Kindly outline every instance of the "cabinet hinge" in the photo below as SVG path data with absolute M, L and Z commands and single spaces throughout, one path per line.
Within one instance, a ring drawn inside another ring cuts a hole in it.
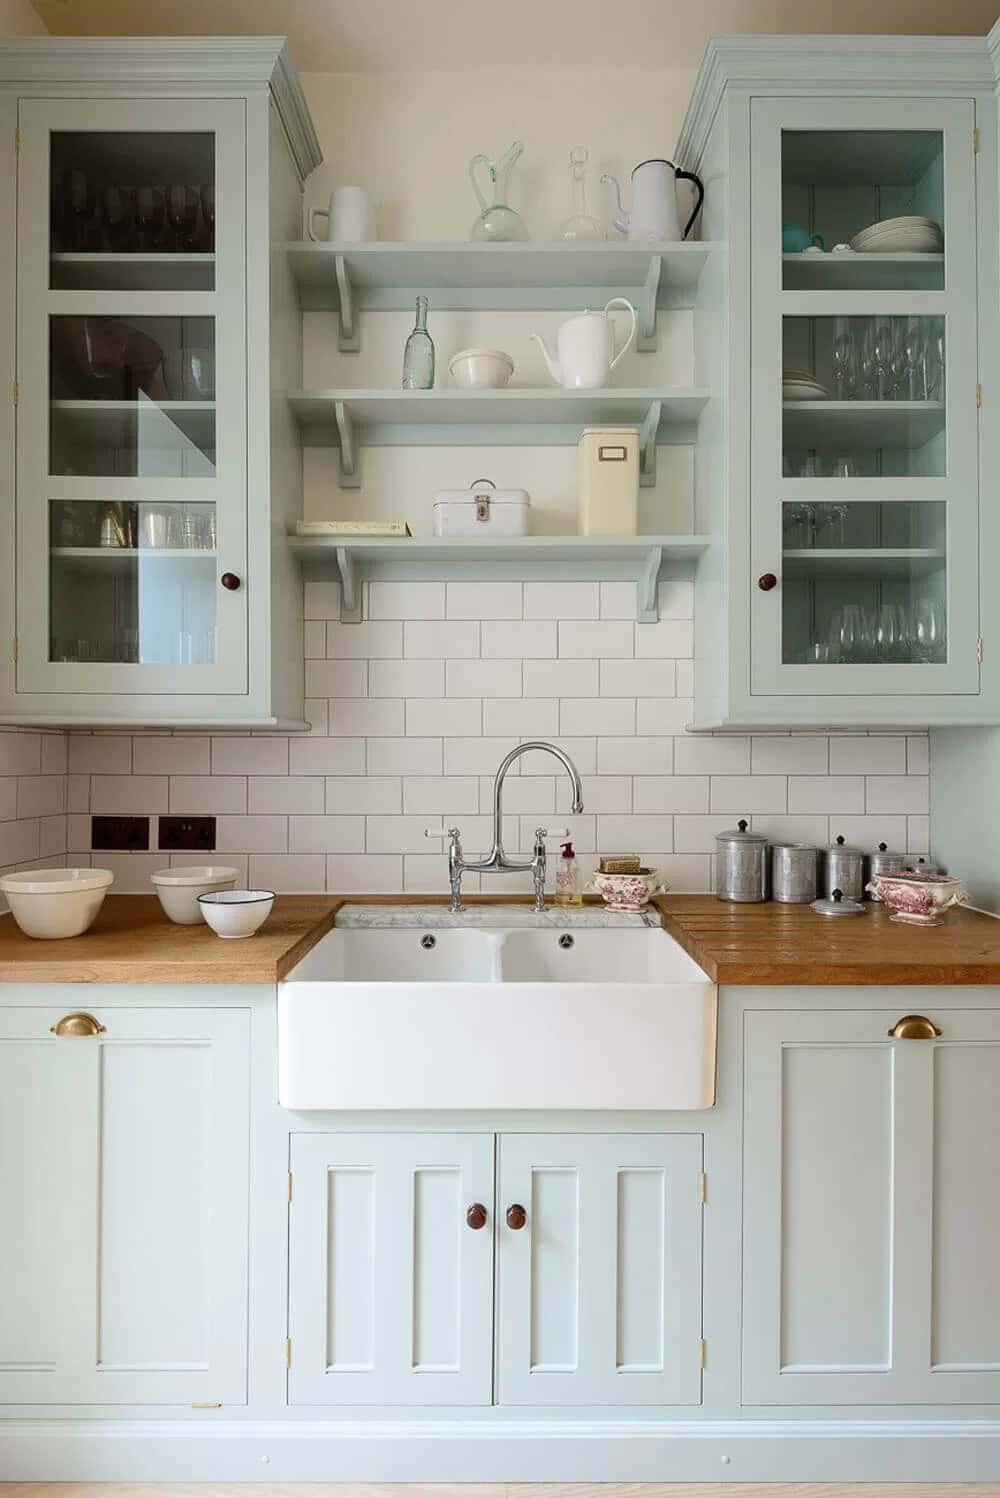
M 286 1188 L 287 1196 L 287 1201 L 291 1203 L 293 1196 L 293 1180 L 292 1171 L 287 1171 L 287 1184 Z
M 286 1369 L 289 1369 L 291 1365 L 291 1339 L 286 1337 L 284 1344 L 284 1357 Z
M 982 638 L 977 639 L 976 654 L 977 663 L 981 665 L 983 663 L 984 655 L 984 643 Z
M 191 1408 L 196 1409 L 217 1409 L 222 1407 L 222 1401 L 201 1401 L 199 1402 L 192 1402 Z
M 705 1172 L 699 1173 L 699 1199 L 702 1204 L 707 1203 L 707 1176 Z
M 981 383 L 977 383 L 976 390 L 976 401 L 977 409 L 982 408 L 982 387 Z
M 706 1339 L 702 1337 L 699 1341 L 699 1366 L 703 1371 L 706 1367 L 707 1355 L 707 1344 Z
M 980 147 L 980 132 L 979 127 L 974 127 L 972 135 L 973 139 L 973 146 L 974 154 L 978 154 Z

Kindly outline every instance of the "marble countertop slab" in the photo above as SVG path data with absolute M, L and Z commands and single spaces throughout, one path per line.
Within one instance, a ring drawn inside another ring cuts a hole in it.
M 334 925 L 341 928 L 376 929 L 419 928 L 424 929 L 517 928 L 540 929 L 563 928 L 592 929 L 660 927 L 661 923 L 659 912 L 651 906 L 641 913 L 624 913 L 609 911 L 599 906 L 565 907 L 547 906 L 544 914 L 536 914 L 532 907 L 522 904 L 469 905 L 463 913 L 453 913 L 448 906 L 437 904 L 378 905 L 345 903 L 337 912 Z

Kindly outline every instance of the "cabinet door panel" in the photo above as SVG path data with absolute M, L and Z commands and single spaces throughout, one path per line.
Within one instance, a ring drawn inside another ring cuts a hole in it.
M 500 1143 L 498 1359 L 499 1401 L 503 1404 L 692 1404 L 700 1401 L 701 1270 L 700 1135 L 504 1135 Z M 527 1223 L 520 1231 L 508 1226 L 503 1213 L 514 1203 L 527 1208 Z
M 899 1009 L 861 1012 L 755 1013 L 747 1014 L 744 1158 L 744 1325 L 743 1398 L 747 1404 L 968 1403 L 1000 1400 L 1000 1316 L 995 1291 L 995 1245 L 1000 1226 L 1000 1194 L 993 1157 L 1000 1118 L 1000 1012 L 945 1010 L 932 1016 L 945 1033 L 937 1042 L 889 1039 Z
M 297 1404 L 488 1404 L 491 1400 L 493 1143 L 491 1135 L 342 1134 L 294 1136 L 292 1143 L 293 1198 L 290 1210 L 290 1331 L 292 1350 L 288 1401 Z M 466 1209 L 477 1201 L 487 1209 L 487 1224 L 476 1231 L 466 1223 Z

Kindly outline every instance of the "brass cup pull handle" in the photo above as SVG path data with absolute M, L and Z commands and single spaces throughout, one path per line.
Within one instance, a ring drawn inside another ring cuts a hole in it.
M 897 1022 L 888 1032 L 889 1038 L 898 1039 L 931 1040 L 941 1036 L 942 1032 L 930 1019 L 924 1016 L 911 1014 L 900 1018 Z
M 519 1204 L 512 1204 L 507 1209 L 505 1216 L 507 1225 L 510 1229 L 515 1231 L 523 1229 L 527 1220 L 527 1214 L 524 1207 Z
M 476 1202 L 468 1207 L 466 1213 L 466 1222 L 468 1227 L 473 1230 L 480 1230 L 485 1226 L 487 1219 L 487 1210 L 483 1204 Z
M 61 1037 L 91 1037 L 105 1032 L 106 1027 L 99 1022 L 96 1018 L 87 1012 L 77 1011 L 65 1015 L 56 1022 L 50 1029 L 51 1034 Z

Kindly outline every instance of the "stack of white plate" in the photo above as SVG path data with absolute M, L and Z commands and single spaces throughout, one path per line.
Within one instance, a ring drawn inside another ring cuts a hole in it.
M 787 367 L 783 372 L 782 397 L 786 401 L 830 400 L 830 392 L 810 372 Z
M 921 216 L 903 216 L 880 221 L 860 231 L 849 243 L 855 252 L 907 252 L 938 253 L 943 250 L 943 231 L 937 222 Z

